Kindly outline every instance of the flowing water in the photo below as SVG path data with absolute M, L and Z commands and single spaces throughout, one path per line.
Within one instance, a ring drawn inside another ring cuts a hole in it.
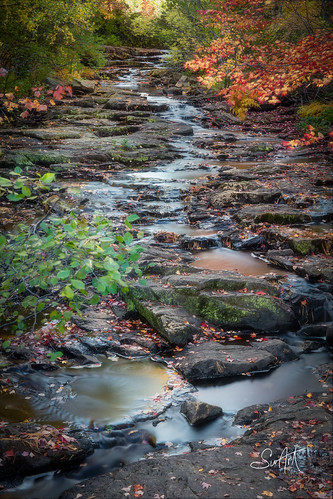
M 88 200 L 82 207 L 83 211 L 98 211 L 115 219 L 129 212 L 134 213 L 137 207 L 148 214 L 141 227 L 150 235 L 162 231 L 193 236 L 215 235 L 219 229 L 209 222 L 195 227 L 186 223 L 184 196 L 189 189 L 215 176 L 222 164 L 214 156 L 214 152 L 197 148 L 194 144 L 203 139 L 217 136 L 222 132 L 206 129 L 199 124 L 200 110 L 174 97 L 157 95 L 151 88 L 149 95 L 143 84 L 146 72 L 152 67 L 159 67 L 164 63 L 159 59 L 141 58 L 141 67 L 114 69 L 120 87 L 142 92 L 153 103 L 168 104 L 168 110 L 159 115 L 165 119 L 193 126 L 193 136 L 175 138 L 171 145 L 181 157 L 149 170 L 111 173 L 105 182 L 73 181 L 67 185 L 69 190 Z M 23 395 L 3 395 L 2 418 L 12 422 L 24 420 L 28 417 L 38 422 L 86 428 L 90 425 L 104 426 L 131 420 L 132 416 L 148 412 L 169 381 L 171 374 L 166 368 L 148 360 L 133 361 L 114 358 L 102 361 L 100 367 L 62 370 L 60 374 L 31 374 L 24 379 L 26 389 Z M 173 405 L 164 412 L 156 426 L 148 420 L 136 424 L 136 428 L 154 435 L 158 446 L 168 441 L 170 454 L 188 450 L 187 444 L 192 441 L 218 442 L 223 438 L 230 440 L 244 431 L 231 425 L 234 414 L 243 407 L 257 403 L 269 402 L 320 388 L 313 371 L 317 364 L 329 361 L 329 355 L 322 350 L 311 354 L 301 356 L 300 360 L 287 363 L 272 372 L 254 377 L 244 377 L 208 386 L 198 385 L 196 395 L 199 400 L 220 405 L 224 411 L 224 417 L 198 428 L 191 427 L 180 413 L 178 404 L 185 392 L 173 386 Z M 121 463 L 140 459 L 144 454 L 153 450 L 148 444 L 141 443 L 108 449 L 97 449 L 80 470 L 61 474 L 48 473 L 28 478 L 17 488 L 4 494 L 3 498 L 57 498 L 62 491 L 87 477 L 110 470 Z M 282 275 L 286 273 L 247 253 L 223 248 L 215 248 L 196 254 L 193 266 L 215 270 L 236 270 L 246 275 L 260 276 L 272 272 Z M 248 170 L 256 166 L 256 162 L 223 162 L 223 166 Z M 276 138 L 246 136 L 238 133 L 238 142 L 254 141 L 275 142 Z M 30 395 L 29 386 L 35 389 L 38 385 L 39 398 Z M 141 197 L 139 193 L 150 191 L 152 198 Z M 221 216 L 221 223 L 228 225 L 230 219 Z M 289 337 L 289 342 L 298 348 L 297 340 Z

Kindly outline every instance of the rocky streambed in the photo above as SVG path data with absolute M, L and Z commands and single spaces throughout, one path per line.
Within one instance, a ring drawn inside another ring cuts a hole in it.
M 326 150 L 285 152 L 280 143 L 290 133 L 291 121 L 288 108 L 280 110 L 278 121 L 274 110 L 252 114 L 244 123 L 239 122 L 218 99 L 203 95 L 191 77 L 165 71 L 160 51 L 108 48 L 110 64 L 96 81 L 78 80 L 73 83 L 74 96 L 55 108 L 48 121 L 37 127 L 0 130 L 2 153 L 0 166 L 5 172 L 15 166 L 56 172 L 60 192 L 44 198 L 43 204 L 16 209 L 3 202 L 1 222 L 5 228 L 22 219 L 36 219 L 45 209 L 63 213 L 70 207 L 87 216 L 97 211 L 119 223 L 130 213 L 139 213 L 137 228 L 145 231 L 140 264 L 147 278 L 146 286 L 132 281 L 128 295 L 110 299 L 73 320 L 64 337 L 55 333 L 52 324 L 13 340 L 10 352 L 3 352 L 1 378 L 3 408 L 0 435 L 1 459 L 0 474 L 5 490 L 2 497 L 177 497 L 329 497 L 331 482 L 328 474 L 332 456 L 330 416 L 332 411 L 330 353 L 332 342 L 332 236 L 331 171 Z M 51 362 L 46 355 L 50 351 L 63 351 L 62 360 Z

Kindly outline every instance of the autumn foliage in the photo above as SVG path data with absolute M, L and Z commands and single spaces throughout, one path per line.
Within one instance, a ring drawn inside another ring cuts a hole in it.
M 333 34 L 323 26 L 318 29 L 310 29 L 296 40 L 281 40 L 272 35 L 277 18 L 271 1 L 255 0 L 225 0 L 216 2 L 219 9 L 200 11 L 202 22 L 218 31 L 220 36 L 207 47 L 201 47 L 192 59 L 185 64 L 186 68 L 199 73 L 199 81 L 208 88 L 216 88 L 218 94 L 224 97 L 240 117 L 244 117 L 247 109 L 256 103 L 261 104 L 265 103 L 276 104 L 284 97 L 305 86 L 323 87 L 333 79 Z

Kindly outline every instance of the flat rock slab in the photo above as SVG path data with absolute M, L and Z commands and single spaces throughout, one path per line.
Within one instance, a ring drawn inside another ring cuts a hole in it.
M 308 223 L 312 221 L 312 217 L 306 212 L 290 207 L 287 205 L 279 205 L 261 204 L 263 205 L 245 207 L 238 211 L 235 215 L 236 220 L 240 222 L 252 222 L 256 223 L 267 222 L 273 224 L 290 225 L 304 223 Z
M 299 275 L 313 281 L 323 280 L 329 282 L 333 282 L 333 272 L 332 259 L 330 256 L 322 255 L 307 255 L 306 258 L 302 258 L 293 254 L 289 255 L 285 254 L 279 251 L 271 250 L 273 251 L 268 251 L 266 256 L 267 260 L 276 265 L 289 271 L 294 272 Z
M 285 342 L 273 339 L 264 342 L 246 346 L 238 345 L 224 345 L 213 341 L 209 341 L 198 345 L 188 346 L 184 348 L 182 352 L 177 355 L 174 360 L 174 367 L 180 371 L 186 379 L 192 383 L 219 379 L 241 375 L 247 373 L 252 373 L 266 371 L 278 366 L 283 361 L 297 358 Z
M 252 203 L 256 204 L 259 203 L 273 203 L 278 200 L 281 196 L 281 192 L 268 189 L 258 189 L 256 190 L 243 191 L 231 190 L 225 190 L 221 192 L 218 192 L 210 198 L 210 204 L 215 208 L 221 208 L 226 206 L 230 206 L 242 204 Z
M 25 476 L 39 473 L 54 469 L 67 469 L 78 464 L 93 452 L 93 445 L 88 439 L 78 439 L 74 438 L 64 431 L 52 427 L 33 424 L 23 424 L 11 424 L 0 428 L 0 454 L 2 458 L 0 470 L 0 479 L 4 480 L 19 476 Z

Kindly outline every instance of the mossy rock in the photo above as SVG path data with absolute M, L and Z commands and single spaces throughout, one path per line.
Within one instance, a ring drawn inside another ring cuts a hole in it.
M 238 221 L 247 223 L 249 222 L 253 222 L 257 223 L 266 222 L 273 224 L 290 225 L 294 225 L 312 222 L 312 218 L 309 214 L 297 209 L 295 209 L 286 205 L 260 205 L 258 206 L 252 206 L 240 209 L 234 216 Z

